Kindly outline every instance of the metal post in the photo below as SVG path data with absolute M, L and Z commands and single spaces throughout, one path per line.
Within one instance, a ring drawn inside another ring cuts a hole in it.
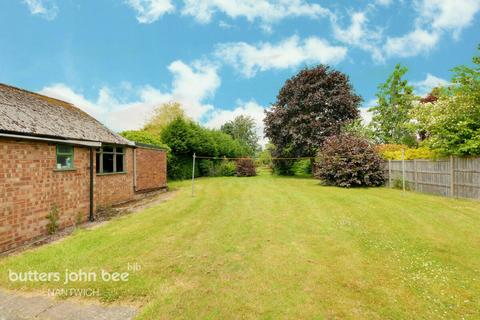
M 405 187 L 405 150 L 403 147 L 402 152 L 402 186 L 404 192 L 406 188 Z
M 450 156 L 450 180 L 451 178 L 450 185 L 450 193 L 451 197 L 455 197 L 455 169 L 454 165 L 455 165 L 454 157 L 452 156 Z
M 389 187 L 392 188 L 392 174 L 391 161 L 389 158 L 388 162 L 389 178 Z
M 194 195 L 194 185 L 195 169 L 195 163 L 196 155 L 194 152 L 193 157 L 192 174 L 192 198 Z

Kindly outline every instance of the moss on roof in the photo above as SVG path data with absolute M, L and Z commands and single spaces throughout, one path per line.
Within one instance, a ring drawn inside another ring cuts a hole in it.
M 110 130 L 94 118 L 70 103 L 57 99 L 24 90 L 0 83 L 0 132 L 5 132 L 26 135 L 34 135 L 54 137 L 69 139 L 84 140 L 126 145 L 131 144 L 131 142 Z

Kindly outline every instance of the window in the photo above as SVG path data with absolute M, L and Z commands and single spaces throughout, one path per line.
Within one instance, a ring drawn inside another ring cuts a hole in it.
M 97 148 L 96 157 L 96 172 L 101 174 L 104 173 L 124 173 L 124 159 L 125 151 L 123 147 L 104 146 L 101 148 Z
M 56 148 L 56 170 L 73 169 L 74 167 L 74 147 L 69 145 L 57 145 Z

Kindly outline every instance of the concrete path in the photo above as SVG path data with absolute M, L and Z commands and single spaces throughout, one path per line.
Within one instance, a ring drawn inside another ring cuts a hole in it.
M 0 320 L 27 320 L 31 319 L 54 320 L 60 319 L 65 320 L 67 319 L 72 320 L 126 320 L 133 319 L 137 311 L 134 307 L 118 306 L 105 306 L 57 300 L 53 298 L 42 296 L 29 296 L 19 295 L 0 290 Z

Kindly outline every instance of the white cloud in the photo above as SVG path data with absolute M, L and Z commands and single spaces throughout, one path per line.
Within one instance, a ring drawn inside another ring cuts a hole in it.
M 435 47 L 439 40 L 439 34 L 435 32 L 429 32 L 425 30 L 417 28 L 413 31 L 403 36 L 399 37 L 388 37 L 384 49 L 387 56 L 392 57 L 394 56 L 399 57 L 409 57 L 428 52 Z
M 24 2 L 28 7 L 32 15 L 38 15 L 46 19 L 47 20 L 51 20 L 55 19 L 57 15 L 59 10 L 57 4 L 52 0 L 24 0 Z
M 416 93 L 417 94 L 421 96 L 425 96 L 429 94 L 433 88 L 440 87 L 448 86 L 449 82 L 445 79 L 434 76 L 432 74 L 428 73 L 425 79 L 420 81 L 414 82 L 411 84 L 414 86 Z
M 364 106 L 360 108 L 360 116 L 364 125 L 368 125 L 371 121 L 373 116 L 373 112 L 369 111 L 369 109 L 377 105 L 378 101 L 377 97 L 373 99 L 369 100 Z
M 168 68 L 174 76 L 172 87 L 172 99 L 181 102 L 186 110 L 188 115 L 193 118 L 196 119 L 200 118 L 204 113 L 213 108 L 211 105 L 203 105 L 201 102 L 210 97 L 212 97 L 216 90 L 221 85 L 221 80 L 217 72 L 217 67 L 208 62 L 204 63 L 197 61 L 193 63 L 192 67 L 178 60 L 170 64 Z
M 318 4 L 310 4 L 303 0 L 184 0 L 184 7 L 182 11 L 183 14 L 192 16 L 198 21 L 202 23 L 207 23 L 211 21 L 212 17 L 216 12 L 220 12 L 233 19 L 242 17 L 251 22 L 258 20 L 268 28 L 268 26 L 283 19 L 293 17 L 307 17 L 314 18 L 329 15 L 330 11 L 322 7 Z
M 156 21 L 165 14 L 173 12 L 176 9 L 171 0 L 126 0 L 127 4 L 136 11 L 137 15 L 136 17 L 139 22 L 148 24 Z
M 368 125 L 372 120 L 373 114 L 370 110 L 369 112 L 369 108 L 360 108 L 360 116 L 364 125 Z
M 104 87 L 99 90 L 97 98 L 91 100 L 64 84 L 56 84 L 43 88 L 40 93 L 70 102 L 101 121 L 114 130 L 125 130 L 141 128 L 157 106 L 163 103 L 171 101 L 177 101 L 181 103 L 187 115 L 196 121 L 214 107 L 202 102 L 212 96 L 220 84 L 220 80 L 215 67 L 207 63 L 195 62 L 190 66 L 178 60 L 170 64 L 169 69 L 173 76 L 171 92 L 164 92 L 151 86 L 134 87 L 129 84 L 122 83 L 121 90 L 114 90 L 108 87 Z M 127 96 L 133 96 L 133 99 L 126 99 Z
M 265 108 L 253 101 L 245 102 L 239 101 L 236 108 L 232 110 L 214 110 L 210 115 L 210 119 L 204 124 L 208 127 L 218 129 L 226 122 L 232 120 L 236 117 L 240 115 L 247 115 L 252 117 L 255 121 L 257 134 L 260 138 L 259 143 L 263 146 L 267 143 L 267 139 L 264 136 L 264 125 L 263 120 L 265 116 L 264 109 Z
M 417 19 L 417 23 L 431 26 L 435 30 L 452 31 L 456 37 L 462 30 L 462 29 L 470 25 L 472 22 L 477 12 L 480 11 L 480 0 L 416 0 L 416 8 L 419 13 L 419 18 Z
M 341 42 L 360 48 L 371 53 L 374 60 L 380 62 L 384 60 L 379 43 L 382 37 L 381 31 L 375 30 L 369 30 L 367 27 L 368 19 L 365 12 L 355 12 L 350 15 L 351 22 L 350 26 L 345 29 L 342 28 L 338 25 L 336 16 L 332 16 L 332 25 L 334 37 Z
M 298 36 L 292 36 L 277 44 L 265 43 L 261 43 L 257 45 L 251 45 L 244 42 L 228 43 L 218 45 L 216 50 L 215 55 L 236 68 L 247 77 L 252 77 L 259 71 L 264 71 L 272 69 L 280 69 L 293 68 L 305 63 L 316 63 L 335 64 L 341 61 L 345 58 L 347 52 L 347 48 L 338 46 L 332 46 L 325 40 L 315 37 L 311 37 L 301 41 Z

